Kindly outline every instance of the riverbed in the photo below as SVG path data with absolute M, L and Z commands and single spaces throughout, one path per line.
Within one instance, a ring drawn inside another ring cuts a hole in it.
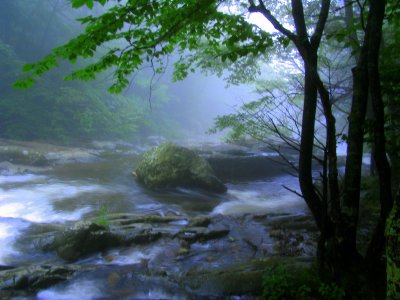
M 104 253 L 96 253 L 73 263 L 82 266 L 96 266 L 96 272 L 84 271 L 79 273 L 70 280 L 30 293 L 6 293 L 6 299 L 183 299 L 197 296 L 218 295 L 212 288 L 198 289 L 176 280 L 177 274 L 189 273 L 207 265 L 208 269 L 259 259 L 267 258 L 277 254 L 277 242 L 273 239 L 283 233 L 273 226 L 276 219 L 306 218 L 309 223 L 309 212 L 303 200 L 288 189 L 298 190 L 297 178 L 288 174 L 271 160 L 271 168 L 279 171 L 251 176 L 221 176 L 229 190 L 223 194 L 215 194 L 202 191 L 181 188 L 168 190 L 150 191 L 140 185 L 132 175 L 141 153 L 126 146 L 123 150 L 97 151 L 95 159 L 84 161 L 74 160 L 53 165 L 37 172 L 25 171 L 21 173 L 0 175 L 0 266 L 24 266 L 54 264 L 62 265 L 67 263 L 51 251 L 41 251 L 36 236 L 50 232 L 57 228 L 66 228 L 82 220 L 102 220 L 118 214 L 173 216 L 178 218 L 175 223 L 171 222 L 169 230 L 186 226 L 189 219 L 198 217 L 209 218 L 211 223 L 218 227 L 224 224 L 230 229 L 224 240 L 196 241 L 186 247 L 190 253 L 182 253 L 182 242 L 177 239 L 160 239 L 157 243 L 109 249 Z M 253 233 L 262 240 L 247 242 L 249 249 L 256 248 L 252 258 L 245 249 L 237 250 L 236 257 L 225 252 L 229 244 L 241 248 L 239 240 Z M 274 153 L 249 151 L 248 156 L 274 157 Z M 148 272 L 145 278 L 140 276 L 144 261 L 147 270 L 152 269 L 153 278 Z M 208 158 L 215 158 L 222 153 L 207 153 Z M 300 256 L 312 256 L 312 249 L 310 253 L 292 254 Z M 237 158 L 243 160 L 245 150 Z M 169 273 L 174 280 L 169 280 Z

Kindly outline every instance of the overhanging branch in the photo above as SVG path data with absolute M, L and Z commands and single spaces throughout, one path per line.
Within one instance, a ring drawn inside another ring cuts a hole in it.
M 297 44 L 297 36 L 292 32 L 286 28 L 272 15 L 271 11 L 267 9 L 263 1 L 259 0 L 259 5 L 255 5 L 254 1 L 253 0 L 249 0 L 249 6 L 248 11 L 251 13 L 255 13 L 257 12 L 262 14 L 274 27 L 277 30 L 287 37 L 292 41 Z

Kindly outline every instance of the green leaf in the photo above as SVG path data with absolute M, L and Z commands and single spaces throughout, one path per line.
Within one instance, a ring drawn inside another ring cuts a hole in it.
M 86 4 L 87 0 L 71 0 L 71 3 L 73 8 L 77 8 L 81 7 Z
M 89 9 L 92 9 L 94 4 L 93 1 L 94 0 L 87 0 L 86 4 Z
M 25 72 L 28 72 L 34 69 L 35 67 L 35 65 L 33 64 L 28 64 L 24 65 L 22 69 L 24 73 Z
M 14 88 L 17 89 L 21 90 L 25 90 L 30 87 L 35 83 L 35 80 L 33 78 L 29 77 L 25 78 L 22 78 L 16 81 L 13 85 Z

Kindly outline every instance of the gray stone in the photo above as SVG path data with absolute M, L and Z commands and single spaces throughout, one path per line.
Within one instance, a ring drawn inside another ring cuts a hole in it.
M 93 222 L 77 222 L 74 226 L 63 231 L 55 236 L 53 240 L 48 244 L 43 247 L 45 251 L 56 251 L 58 256 L 69 262 L 73 262 L 87 256 L 114 248 L 134 244 L 143 244 L 150 243 L 162 237 L 162 233 L 153 229 L 151 226 L 138 226 L 127 228 L 121 228 L 118 230 L 112 230 L 106 226 L 100 225 Z
M 152 189 L 174 187 L 196 187 L 213 192 L 222 193 L 226 191 L 226 186 L 216 177 L 214 172 L 208 162 L 199 156 L 193 151 L 183 147 L 178 146 L 172 143 L 167 142 L 145 153 L 135 172 L 134 172 L 140 182 Z
M 25 266 L 4 271 L 0 271 L 0 290 L 20 290 L 35 291 L 47 288 L 68 279 L 78 270 L 79 266 L 66 266 L 44 265 L 39 266 Z

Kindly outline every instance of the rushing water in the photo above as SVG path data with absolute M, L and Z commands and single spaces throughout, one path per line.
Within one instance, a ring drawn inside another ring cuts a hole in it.
M 227 182 L 228 192 L 222 195 L 212 194 L 185 189 L 158 192 L 146 190 L 136 182 L 131 173 L 135 166 L 136 157 L 121 155 L 95 162 L 60 165 L 42 174 L 31 174 L 0 176 L 0 257 L 0 265 L 12 265 L 47 262 L 49 256 L 36 254 L 28 247 L 23 247 L 15 241 L 22 240 L 27 231 L 39 224 L 63 224 L 91 217 L 100 216 L 104 211 L 108 213 L 120 212 L 172 214 L 194 216 L 200 214 L 204 215 L 258 213 L 256 214 L 270 213 L 307 214 L 307 209 L 302 199 L 287 190 L 283 186 L 298 190 L 297 179 L 286 174 L 249 181 Z M 97 299 L 105 293 L 97 282 L 95 278 L 83 278 L 37 293 L 37 299 Z M 112 264 L 125 265 L 134 264 L 158 255 L 164 250 L 159 247 L 129 250 L 124 251 L 116 250 L 110 254 L 116 257 Z M 140 298 L 172 298 L 177 296 L 163 290 L 151 287 L 139 289 L 135 297 Z

